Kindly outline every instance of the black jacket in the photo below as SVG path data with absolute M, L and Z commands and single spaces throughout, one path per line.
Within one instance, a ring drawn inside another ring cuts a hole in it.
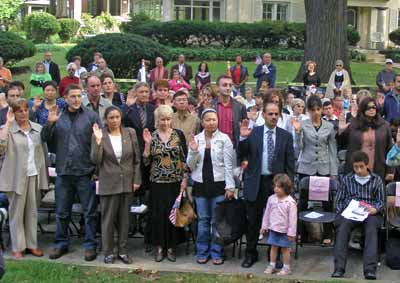
M 51 76 L 53 81 L 57 82 L 58 86 L 61 80 L 60 75 L 60 71 L 58 65 L 52 61 L 51 60 L 49 67 L 49 73 Z

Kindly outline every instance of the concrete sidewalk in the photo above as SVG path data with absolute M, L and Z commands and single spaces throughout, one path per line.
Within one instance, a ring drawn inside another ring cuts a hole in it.
M 133 269 L 143 268 L 145 270 L 154 270 L 170 272 L 187 272 L 237 274 L 253 274 L 253 275 L 267 278 L 263 273 L 267 263 L 266 256 L 266 247 L 259 247 L 260 259 L 251 269 L 245 269 L 240 266 L 243 259 L 243 252 L 241 260 L 238 257 L 238 248 L 236 248 L 236 255 L 232 258 L 232 246 L 226 248 L 225 252 L 227 257 L 225 263 L 220 266 L 214 266 L 210 261 L 205 265 L 200 265 L 195 262 L 193 243 L 190 247 L 190 254 L 186 256 L 186 250 L 185 245 L 181 245 L 177 251 L 177 261 L 173 264 L 166 259 L 160 263 L 154 262 L 152 254 L 145 254 L 143 240 L 144 239 L 134 238 L 129 239 L 129 249 L 133 259 L 133 265 L 126 265 L 117 260 L 115 264 L 107 265 L 103 263 L 103 255 L 99 254 L 98 258 L 92 262 L 88 262 L 84 261 L 84 251 L 81 246 L 82 238 L 72 237 L 72 245 L 68 254 L 52 262 L 58 262 L 84 266 L 107 267 Z M 299 248 L 299 258 L 292 260 L 293 275 L 289 276 L 290 279 L 307 280 L 317 280 L 321 282 L 332 281 L 330 277 L 333 267 L 332 248 L 327 248 L 306 246 Z M 352 250 L 349 253 L 349 258 L 347 266 L 346 278 L 353 282 L 363 282 L 362 259 L 362 255 L 360 251 Z M 388 268 L 384 263 L 384 256 L 382 256 L 382 263 L 378 270 L 378 282 L 400 282 L 400 272 Z M 48 252 L 54 239 L 54 234 L 39 234 L 39 245 L 45 251 L 45 256 L 39 259 L 35 258 L 30 255 L 25 257 L 27 259 L 33 259 L 51 261 L 48 257 Z M 5 251 L 6 258 L 11 258 L 10 253 L 10 246 Z M 244 253 L 245 246 L 241 249 Z M 5 240 L 8 235 L 4 235 Z

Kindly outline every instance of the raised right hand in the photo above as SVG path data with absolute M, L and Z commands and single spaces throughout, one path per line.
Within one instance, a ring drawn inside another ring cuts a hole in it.
M 7 119 L 6 123 L 10 125 L 15 119 L 15 116 L 13 110 L 9 107 L 6 118 L 7 118 Z
M 40 95 L 36 95 L 33 100 L 33 104 L 32 109 L 34 112 L 39 108 L 42 102 Z
M 243 137 L 248 137 L 250 134 L 252 130 L 253 129 L 249 128 L 249 121 L 248 119 L 244 119 L 240 124 L 240 136 Z
M 189 144 L 189 148 L 193 151 L 197 151 L 199 146 L 195 139 L 194 134 L 191 134 L 190 137 Z
M 93 133 L 96 139 L 96 143 L 99 144 L 100 144 L 103 136 L 103 132 L 102 131 L 99 127 L 97 123 L 95 123 L 92 128 L 93 129 Z
M 127 96 L 126 104 L 129 106 L 133 105 L 136 101 L 136 97 L 130 94 L 130 95 Z
M 152 141 L 152 137 L 150 132 L 146 127 L 143 131 L 143 139 L 146 144 L 150 145 L 151 141 Z
M 346 118 L 345 120 L 344 112 L 342 112 L 339 118 L 339 129 L 341 132 L 345 131 L 348 127 L 350 123 L 346 123 Z
M 57 105 L 54 105 L 49 109 L 48 114 L 48 122 L 50 123 L 54 123 L 60 118 L 61 114 L 62 113 L 58 114 L 57 111 L 58 113 L 58 109 Z

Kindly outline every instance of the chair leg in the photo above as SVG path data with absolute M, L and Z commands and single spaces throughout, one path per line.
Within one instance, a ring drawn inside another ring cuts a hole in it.
M 238 254 L 238 258 L 241 259 L 242 251 L 243 237 L 242 235 L 239 240 L 239 245 L 238 250 L 239 248 Z

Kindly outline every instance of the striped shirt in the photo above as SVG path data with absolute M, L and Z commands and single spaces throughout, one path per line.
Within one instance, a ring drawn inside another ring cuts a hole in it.
M 370 173 L 371 177 L 369 181 L 363 185 L 357 182 L 355 178 L 355 174 L 352 173 L 347 175 L 343 178 L 341 189 L 337 191 L 336 200 L 336 212 L 341 213 L 349 204 L 352 199 L 359 201 L 363 201 L 373 206 L 378 212 L 382 212 L 384 207 L 384 190 L 383 183 L 380 177 L 376 174 Z

